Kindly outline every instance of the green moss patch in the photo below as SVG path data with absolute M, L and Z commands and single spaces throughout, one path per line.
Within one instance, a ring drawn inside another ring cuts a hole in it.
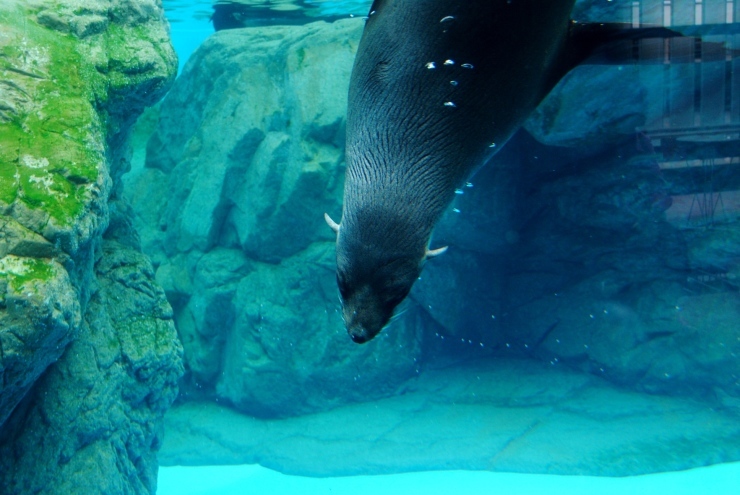
M 10 289 L 14 292 L 19 293 L 30 291 L 34 293 L 58 274 L 52 260 L 41 258 L 30 258 L 8 255 L 0 260 L 0 282 L 7 284 Z
M 18 10 L 0 12 L 0 23 L 3 27 L 5 36 L 0 39 L 0 79 L 9 82 L 16 103 L 9 119 L 0 122 L 0 207 L 21 201 L 30 209 L 43 209 L 60 228 L 72 226 L 91 198 L 91 187 L 97 181 L 105 159 L 102 127 L 93 103 L 98 100 L 106 83 L 103 78 L 79 52 L 80 41 L 71 35 L 48 29 L 35 23 L 26 12 Z

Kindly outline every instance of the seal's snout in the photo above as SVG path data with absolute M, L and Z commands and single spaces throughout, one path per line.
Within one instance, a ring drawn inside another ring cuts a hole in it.
M 353 298 L 343 302 L 343 316 L 347 332 L 353 342 L 360 344 L 366 343 L 378 335 L 390 318 L 390 313 L 386 315 L 386 311 L 381 307 L 380 308 L 374 298 L 363 298 L 359 300 Z
M 360 344 L 366 343 L 371 340 L 382 330 L 383 326 L 382 322 L 378 322 L 360 321 L 356 312 L 351 319 L 346 320 L 346 326 L 348 334 L 353 342 Z
M 350 333 L 350 337 L 353 341 L 354 342 L 360 344 L 367 342 L 369 339 L 366 334 L 362 333 L 363 334 Z
M 373 258 L 374 252 L 366 251 L 353 256 L 353 264 L 345 262 L 350 258 L 345 252 L 338 255 L 337 280 L 342 308 L 342 315 L 348 334 L 355 343 L 365 343 L 376 337 L 390 321 L 397 306 L 406 298 L 424 262 L 419 260 L 423 255 L 422 249 L 419 256 L 389 257 Z

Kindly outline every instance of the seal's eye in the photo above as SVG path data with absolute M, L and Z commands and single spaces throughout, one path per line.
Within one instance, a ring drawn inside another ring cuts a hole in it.
M 344 276 L 337 271 L 337 284 L 339 291 L 342 300 L 346 300 L 349 295 L 349 290 L 345 280 Z

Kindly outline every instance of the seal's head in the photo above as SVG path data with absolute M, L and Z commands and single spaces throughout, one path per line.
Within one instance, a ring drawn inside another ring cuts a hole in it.
M 371 260 L 359 270 L 344 264 L 340 257 L 338 261 L 337 280 L 343 310 L 342 314 L 348 333 L 355 343 L 364 343 L 375 337 L 388 323 L 393 315 L 395 308 L 404 300 L 421 271 L 421 260 L 407 259 L 394 259 L 381 261 Z
M 375 337 L 390 321 L 397 306 L 405 299 L 421 272 L 426 260 L 445 251 L 447 247 L 434 250 L 427 250 L 423 242 L 418 249 L 404 248 L 402 243 L 393 242 L 393 236 L 386 236 L 392 240 L 385 245 L 364 242 L 356 236 L 345 232 L 340 236 L 340 226 L 325 214 L 326 221 L 338 236 L 337 245 L 337 283 L 340 295 L 343 319 L 349 335 L 355 343 L 364 343 Z

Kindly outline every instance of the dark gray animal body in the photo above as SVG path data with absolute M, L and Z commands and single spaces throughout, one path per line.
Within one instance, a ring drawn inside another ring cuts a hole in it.
M 343 316 L 350 336 L 358 344 L 372 339 L 388 322 L 396 306 L 407 296 L 429 256 L 439 253 L 428 249 L 433 228 L 465 180 L 503 146 L 560 78 L 585 55 L 573 53 L 570 45 L 573 28 L 569 16 L 575 0 L 375 0 L 360 43 L 350 83 L 347 123 L 346 159 L 347 167 L 342 218 L 339 225 L 326 218 L 337 233 L 337 280 L 343 306 Z

